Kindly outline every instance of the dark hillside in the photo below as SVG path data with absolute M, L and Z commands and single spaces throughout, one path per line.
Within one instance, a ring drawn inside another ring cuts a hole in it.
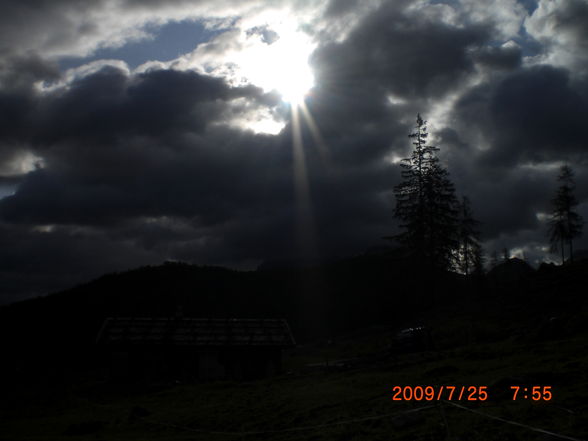
M 356 439 L 449 439 L 449 431 L 473 440 L 504 439 L 539 440 L 543 436 L 450 406 L 445 408 L 438 402 L 428 403 L 391 401 L 391 388 L 395 385 L 467 385 L 488 386 L 488 403 L 454 402 L 484 413 L 582 438 L 586 433 L 588 310 L 585 289 L 588 262 L 527 272 L 517 279 L 494 277 L 467 278 L 445 272 L 424 278 L 415 262 L 374 254 L 313 268 L 244 272 L 174 263 L 109 275 L 67 291 L 1 308 L 0 317 L 3 353 L 2 391 L 0 429 L 8 439 L 63 439 L 185 439 L 194 430 L 240 432 L 244 431 L 287 430 L 263 435 L 265 439 L 350 439 L 348 435 L 358 433 Z M 287 317 L 299 346 L 285 354 L 285 375 L 252 382 L 206 382 L 110 383 L 99 369 L 102 362 L 94 344 L 97 331 L 106 316 L 174 316 L 180 307 L 186 317 Z M 390 351 L 399 329 L 425 324 L 432 330 L 433 347 L 423 351 L 406 353 Z M 553 402 L 512 401 L 510 385 L 553 387 Z M 414 420 L 383 418 L 424 404 L 431 408 Z M 325 424 L 336 424 L 292 436 L 288 429 Z M 374 416 L 377 420 L 340 425 L 336 422 Z
M 585 281 L 588 265 L 585 261 L 550 271 L 534 271 L 508 261 L 505 266 L 517 266 L 513 271 L 494 271 L 486 278 L 466 278 L 457 274 L 440 272 L 424 277 L 415 262 L 387 255 L 367 255 L 311 268 L 243 272 L 214 267 L 203 267 L 179 263 L 168 263 L 155 267 L 146 267 L 118 274 L 111 274 L 66 291 L 0 308 L 1 337 L 3 346 L 11 354 L 2 368 L 12 371 L 34 371 L 41 362 L 47 372 L 67 372 L 63 367 L 87 369 L 94 364 L 94 342 L 98 331 L 105 318 L 111 316 L 173 317 L 180 311 L 184 316 L 219 318 L 251 318 L 282 317 L 288 320 L 298 343 L 334 338 L 338 335 L 377 324 L 384 324 L 396 329 L 421 324 L 432 326 L 441 345 L 454 346 L 473 341 L 496 340 L 515 333 L 535 332 L 555 321 L 570 334 L 585 326 L 582 317 L 586 317 Z
M 460 277 L 439 273 L 435 280 L 419 278 L 411 262 L 371 256 L 350 259 L 319 267 L 303 269 L 281 269 L 269 271 L 241 272 L 215 267 L 203 267 L 179 263 L 169 263 L 156 267 L 146 267 L 118 274 L 111 274 L 69 290 L 0 308 L 3 345 L 15 353 L 15 359 L 33 356 L 49 360 L 75 359 L 82 362 L 93 347 L 93 343 L 102 321 L 109 316 L 174 316 L 180 310 L 185 316 L 226 318 L 231 317 L 283 317 L 289 320 L 299 342 L 326 337 L 374 323 L 396 321 L 410 321 L 413 314 L 420 316 L 424 310 L 451 300 L 442 292 L 460 293 Z M 48 354 L 59 354 L 56 358 Z

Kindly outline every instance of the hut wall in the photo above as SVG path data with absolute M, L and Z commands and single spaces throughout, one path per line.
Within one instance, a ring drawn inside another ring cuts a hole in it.
M 188 380 L 196 379 L 205 381 L 226 379 L 241 380 L 251 380 L 269 377 L 281 373 L 281 348 L 259 348 L 253 347 L 196 349 L 192 347 L 175 348 L 167 346 L 128 346 L 112 348 L 107 355 L 110 361 L 110 379 L 121 381 L 151 381 L 163 378 L 168 378 Z
M 198 378 L 204 380 L 217 380 L 226 378 L 227 372 L 225 366 L 222 362 L 221 354 L 217 351 L 206 351 L 198 353 L 197 359 L 198 361 L 197 366 Z

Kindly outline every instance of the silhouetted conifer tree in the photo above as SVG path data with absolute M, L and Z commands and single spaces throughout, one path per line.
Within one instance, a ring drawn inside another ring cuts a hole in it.
M 394 215 L 401 221 L 401 226 L 405 231 L 395 237 L 401 244 L 434 267 L 449 269 L 454 259 L 454 254 L 459 245 L 457 234 L 458 203 L 453 184 L 446 169 L 442 166 L 436 154 L 439 149 L 426 143 L 428 135 L 425 121 L 418 115 L 416 121 L 415 132 L 408 136 L 413 140 L 414 149 L 410 158 L 403 159 L 401 163 L 403 181 L 394 188 L 396 203 Z
M 560 168 L 560 173 L 558 177 L 560 184 L 555 196 L 551 202 L 551 218 L 549 222 L 549 236 L 552 252 L 557 252 L 558 248 L 561 250 L 562 266 L 565 261 L 565 243 L 568 242 L 569 252 L 569 259 L 573 262 L 573 239 L 582 234 L 583 221 L 581 217 L 575 210 L 578 203 L 574 195 L 575 183 L 573 170 L 569 166 L 565 165 Z
M 483 265 L 482 248 L 480 244 L 480 234 L 478 228 L 480 222 L 474 219 L 469 199 L 464 196 L 460 205 L 460 210 L 458 222 L 459 246 L 458 252 L 456 258 L 456 264 L 458 271 L 468 275 L 472 273 L 483 274 Z

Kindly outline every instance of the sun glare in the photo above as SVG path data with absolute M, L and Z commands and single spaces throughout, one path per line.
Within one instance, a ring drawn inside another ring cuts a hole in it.
M 314 85 L 314 78 L 308 63 L 308 59 L 314 47 L 310 40 L 305 34 L 298 32 L 291 26 L 282 25 L 275 28 L 278 39 L 269 44 L 258 40 L 249 46 L 247 50 L 243 52 L 243 57 L 238 64 L 240 65 L 242 74 L 252 83 L 268 91 L 275 90 L 281 95 L 283 100 L 291 104 L 299 104 L 307 93 Z

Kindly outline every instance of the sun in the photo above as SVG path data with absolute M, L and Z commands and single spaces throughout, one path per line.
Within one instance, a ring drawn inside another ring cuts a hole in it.
M 268 44 L 258 39 L 243 51 L 239 64 L 241 73 L 250 82 L 260 87 L 266 91 L 275 91 L 280 94 L 283 100 L 293 105 L 299 104 L 303 101 L 305 96 L 314 86 L 314 77 L 309 64 L 309 57 L 314 49 L 314 45 L 306 35 L 298 31 L 291 25 L 279 25 L 274 27 L 277 38 L 272 43 Z
M 272 65 L 270 70 L 272 79 L 268 79 L 268 84 L 278 92 L 287 103 L 294 104 L 299 104 L 304 98 L 304 97 L 314 85 L 314 78 L 308 62 L 308 58 L 312 50 L 310 46 L 301 37 L 297 37 L 293 35 L 286 35 L 283 42 L 278 41 L 273 55 Z
M 302 103 L 304 98 L 314 85 L 314 78 L 307 64 L 301 63 L 291 63 L 290 60 L 285 60 L 282 64 L 276 67 L 273 88 L 281 95 L 283 100 L 293 105 Z

